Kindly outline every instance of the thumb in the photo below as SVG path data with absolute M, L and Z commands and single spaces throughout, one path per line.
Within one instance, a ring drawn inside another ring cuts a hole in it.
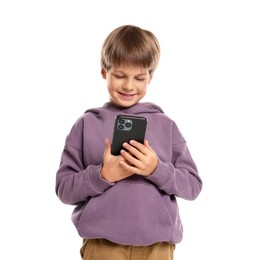
M 105 140 L 105 153 L 104 151 L 105 155 L 107 154 L 111 154 L 111 143 L 109 139 L 107 137 Z

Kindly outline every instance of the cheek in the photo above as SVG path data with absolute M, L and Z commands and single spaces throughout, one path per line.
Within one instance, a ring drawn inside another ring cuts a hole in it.
M 146 93 L 148 85 L 148 83 L 146 83 L 139 86 L 139 91 L 143 93 Z
M 116 88 L 119 84 L 120 83 L 116 80 L 112 78 L 109 78 L 107 81 L 108 88 L 109 86 L 111 89 Z
M 142 94 L 145 95 L 147 91 L 147 87 L 146 86 L 144 90 L 143 88 Z

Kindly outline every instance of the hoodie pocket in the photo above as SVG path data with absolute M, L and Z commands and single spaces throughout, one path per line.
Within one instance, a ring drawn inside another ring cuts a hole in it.
M 167 195 L 162 195 L 158 196 L 155 196 L 154 200 L 161 220 L 161 223 L 167 227 L 171 228 L 174 227 L 174 224 L 177 218 L 178 210 L 178 206 L 176 202 L 175 198 L 171 197 Z

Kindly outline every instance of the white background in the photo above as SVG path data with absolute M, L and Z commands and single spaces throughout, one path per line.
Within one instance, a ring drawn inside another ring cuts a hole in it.
M 54 191 L 56 172 L 66 136 L 75 120 L 88 108 L 103 105 L 108 99 L 105 82 L 100 75 L 100 48 L 107 34 L 117 27 L 124 24 L 133 24 L 152 31 L 160 41 L 162 52 L 161 61 L 144 101 L 151 101 L 160 105 L 169 116 L 176 121 L 187 141 L 204 183 L 200 196 L 194 201 L 178 200 L 184 227 L 184 238 L 175 251 L 175 260 L 253 259 L 252 244 L 253 220 L 252 205 L 252 177 L 253 133 L 252 118 L 253 56 L 253 9 L 250 1 L 241 0 L 183 1 L 136 1 L 131 0 L 125 1 L 68 1 L 64 0 L 20 1 L 2 0 L 0 4 L 0 123 L 1 178 L 0 199 L 1 204 L 0 225 L 1 242 L 0 259 L 49 259 L 74 260 L 80 259 L 79 252 L 81 241 L 70 219 L 73 207 L 61 203 Z

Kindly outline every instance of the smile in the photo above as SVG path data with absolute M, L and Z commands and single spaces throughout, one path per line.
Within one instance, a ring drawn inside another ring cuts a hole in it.
M 136 95 L 134 94 L 130 94 L 126 93 L 118 92 L 120 95 L 121 96 L 125 98 L 131 98 L 132 97 Z

